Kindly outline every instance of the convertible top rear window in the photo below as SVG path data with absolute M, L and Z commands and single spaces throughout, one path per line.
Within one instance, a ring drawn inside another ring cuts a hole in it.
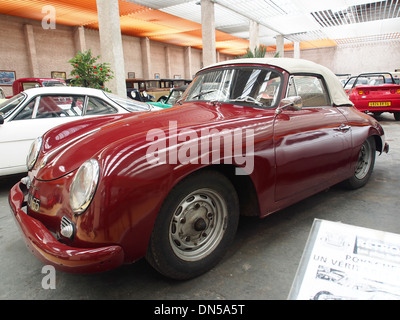
M 274 69 L 248 66 L 234 66 L 207 70 L 201 73 L 195 78 L 186 95 L 185 101 L 204 101 L 223 102 L 263 107 L 277 107 L 283 80 L 283 75 Z

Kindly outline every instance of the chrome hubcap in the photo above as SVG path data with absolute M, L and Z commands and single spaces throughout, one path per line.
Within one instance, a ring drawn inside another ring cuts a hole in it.
M 224 199 L 216 192 L 210 189 L 200 189 L 188 195 L 178 206 L 175 211 L 170 223 L 169 240 L 174 253 L 181 259 L 187 261 L 196 261 L 202 259 L 211 253 L 217 246 L 223 237 L 226 225 L 227 209 Z
M 360 180 L 364 178 L 368 173 L 371 163 L 372 159 L 372 155 L 371 148 L 370 144 L 366 142 L 362 145 L 355 173 L 355 177 Z

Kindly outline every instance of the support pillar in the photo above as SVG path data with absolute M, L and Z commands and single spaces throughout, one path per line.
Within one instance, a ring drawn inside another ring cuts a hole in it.
M 216 63 L 215 25 L 215 21 L 214 4 L 211 0 L 201 0 L 201 16 L 202 32 L 203 54 L 203 67 Z
M 104 62 L 110 63 L 111 68 L 114 72 L 114 78 L 105 84 L 113 93 L 122 97 L 127 97 L 124 60 L 121 31 L 120 25 L 119 6 L 118 0 L 96 0 L 99 22 L 99 28 L 101 51 L 101 57 Z
M 79 26 L 74 29 L 74 42 L 76 53 L 80 52 L 84 52 L 87 51 L 86 41 L 85 36 L 85 31 L 84 26 Z
M 186 47 L 184 51 L 184 68 L 185 72 L 184 77 L 186 79 L 193 79 L 192 66 L 192 52 L 191 47 Z
M 145 37 L 140 39 L 142 58 L 142 66 L 143 78 L 146 79 L 152 79 L 154 75 L 151 75 L 152 71 L 151 58 L 150 41 L 149 38 Z
M 279 57 L 281 58 L 284 57 L 284 39 L 283 35 L 277 35 L 276 38 L 276 52 L 279 53 Z
M 217 63 L 221 62 L 221 57 L 220 52 L 217 51 L 216 54 L 216 61 Z
M 30 70 L 30 76 L 35 78 L 39 78 L 40 76 L 38 61 L 37 57 L 36 46 L 34 37 L 33 26 L 29 24 L 25 24 L 24 26 L 25 42 L 26 40 L 28 58 Z
M 250 20 L 249 25 L 249 48 L 251 52 L 254 52 L 256 47 L 257 49 L 259 46 L 259 23 L 253 20 Z
M 299 59 L 300 57 L 300 42 L 294 42 L 294 58 Z
M 165 77 L 169 79 L 172 78 L 171 63 L 171 58 L 170 47 L 166 46 L 168 47 L 165 47 L 165 59 L 166 69 L 166 73 Z

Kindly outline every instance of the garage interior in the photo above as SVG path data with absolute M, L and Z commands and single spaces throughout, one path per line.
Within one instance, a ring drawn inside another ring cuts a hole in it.
M 124 94 L 124 80 L 132 73 L 137 79 L 172 78 L 192 79 L 195 73 L 204 66 L 217 62 L 231 59 L 246 53 L 247 48 L 266 46 L 266 56 L 295 57 L 310 60 L 330 68 L 334 73 L 356 75 L 362 72 L 393 72 L 399 68 L 400 36 L 399 28 L 400 14 L 400 4 L 398 0 L 377 1 L 343 0 L 333 2 L 310 0 L 299 1 L 289 0 L 250 0 L 156 1 L 110 1 L 81 0 L 23 1 L 5 0 L 0 3 L 2 56 L 0 70 L 14 70 L 17 78 L 30 77 L 51 77 L 51 72 L 65 72 L 68 79 L 72 68 L 67 62 L 78 52 L 90 49 L 94 55 L 99 55 L 115 69 L 115 93 Z M 102 20 L 97 11 L 102 5 L 107 13 Z M 100 27 L 103 23 L 106 31 L 101 37 Z M 4 87 L 6 95 L 11 95 L 10 87 Z M 111 21 L 111 9 L 116 12 Z M 107 50 L 111 46 L 120 50 Z
M 307 59 L 327 67 L 337 74 L 354 75 L 364 72 L 400 72 L 400 0 L 371 1 L 355 0 L 322 1 L 316 0 L 130 0 L 51 0 L 47 1 L 1 0 L 0 5 L 1 49 L 0 70 L 15 71 L 16 78 L 33 77 L 51 77 L 52 72 L 64 72 L 68 78 L 72 68 L 68 62 L 77 52 L 91 49 L 94 55 L 100 55 L 104 61 L 110 62 L 115 74 L 111 88 L 119 95 L 126 93 L 125 81 L 131 73 L 140 79 L 169 78 L 192 79 L 198 70 L 212 63 L 233 59 L 261 45 L 266 47 L 266 58 L 274 56 Z M 159 275 L 143 261 L 102 274 L 80 275 L 57 273 L 57 290 L 47 290 L 42 287 L 43 276 L 42 264 L 27 251 L 9 211 L 8 192 L 20 177 L 0 177 L 0 238 L 1 276 L 0 299 L 42 300 L 113 299 L 148 300 L 284 300 L 288 297 L 315 219 L 324 219 L 392 233 L 400 234 L 398 184 L 400 177 L 400 124 L 387 114 L 377 117 L 385 131 L 391 152 L 378 157 L 371 180 L 366 187 L 352 192 L 334 187 L 264 219 L 243 217 L 234 244 L 222 262 L 212 270 L 199 278 L 184 282 L 168 280 Z M 3 86 L 6 96 L 12 94 L 11 86 Z

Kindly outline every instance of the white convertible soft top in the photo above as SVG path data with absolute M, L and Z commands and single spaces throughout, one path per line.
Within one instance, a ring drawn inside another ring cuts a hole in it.
M 274 66 L 286 70 L 289 74 L 304 73 L 318 74 L 323 76 L 329 91 L 331 99 L 333 104 L 338 106 L 353 105 L 353 104 L 349 99 L 342 85 L 336 75 L 329 69 L 323 66 L 308 60 L 291 58 L 245 58 L 239 59 L 229 60 L 211 65 L 202 69 L 204 70 L 212 67 L 236 64 L 258 64 Z

